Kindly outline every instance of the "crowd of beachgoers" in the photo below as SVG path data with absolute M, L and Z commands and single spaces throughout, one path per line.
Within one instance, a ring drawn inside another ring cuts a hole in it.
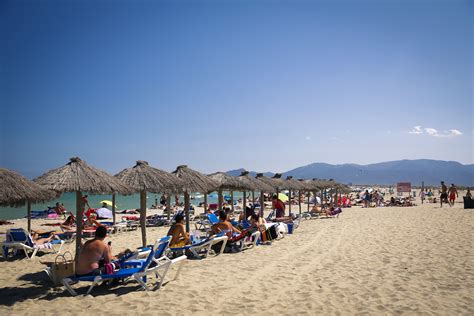
M 427 191 L 415 190 L 404 195 L 395 193 L 388 188 L 361 188 L 349 193 L 329 194 L 301 194 L 286 200 L 284 192 L 277 195 L 265 195 L 263 212 L 258 198 L 247 197 L 247 208 L 243 207 L 242 200 L 232 201 L 224 199 L 221 210 L 216 204 L 202 205 L 191 205 L 190 231 L 187 231 L 183 205 L 178 201 L 167 208 L 166 199 L 147 210 L 147 229 L 150 242 L 145 248 L 141 244 L 139 210 L 117 210 L 115 223 L 109 206 L 106 202 L 99 208 L 88 207 L 84 215 L 83 251 L 76 259 L 74 275 L 54 274 L 56 256 L 67 253 L 66 259 L 75 257 L 74 246 L 76 217 L 59 203 L 49 210 L 49 214 L 38 214 L 38 218 L 34 219 L 31 232 L 27 232 L 25 219 L 15 220 L 5 226 L 4 239 L 14 243 L 19 241 L 13 239 L 21 233 L 26 235 L 25 248 L 7 243 L 3 250 L 2 264 L 8 266 L 9 275 L 2 275 L 0 279 L 8 280 L 18 285 L 8 290 L 18 297 L 18 304 L 7 302 L 5 311 L 22 312 L 29 302 L 53 295 L 61 301 L 78 294 L 92 294 L 96 298 L 117 295 L 122 289 L 131 297 L 135 291 L 142 289 L 155 291 L 136 291 L 145 293 L 161 293 L 161 298 L 173 301 L 170 294 L 186 293 L 186 282 L 198 282 L 189 274 L 193 271 L 221 271 L 222 259 L 234 276 L 241 273 L 228 267 L 234 261 L 242 262 L 249 269 L 258 256 L 270 252 L 278 258 L 282 256 L 281 251 L 285 251 L 300 259 L 302 263 L 288 263 L 291 271 L 307 260 L 314 263 L 313 259 L 304 259 L 307 255 L 295 254 L 304 246 L 299 244 L 314 239 L 324 244 L 340 238 L 324 236 L 330 240 L 321 240 L 313 234 L 331 229 L 334 234 L 344 235 L 346 231 L 355 229 L 348 221 L 361 225 L 360 215 L 364 213 L 378 221 L 385 221 L 378 214 L 382 214 L 396 222 L 399 218 L 393 219 L 391 214 L 403 214 L 403 209 L 412 209 L 422 214 L 438 210 L 440 194 L 436 189 L 436 196 L 429 196 Z M 33 277 L 24 277 L 22 270 L 8 264 L 16 262 L 23 268 L 33 266 L 38 273 Z M 352 303 L 346 302 L 347 307 L 327 305 L 328 311 L 354 311 L 358 308 Z M 35 291 L 24 291 L 28 286 L 23 280 L 20 286 L 12 277 L 43 284 Z M 457 311 L 463 314 L 472 309 L 465 303 L 473 300 L 471 295 L 464 295 Z M 199 303 L 192 300 L 185 303 L 187 307 L 203 313 L 202 306 L 207 306 L 209 302 Z M 268 266 L 269 277 L 286 270 L 281 266 Z M 281 304 L 273 300 L 279 312 L 288 312 L 289 304 Z M 472 216 L 468 214 L 461 214 L 462 208 L 456 195 L 457 204 L 451 208 L 458 211 L 457 216 Z M 346 262 L 330 250 L 327 254 L 344 266 Z M 323 285 L 331 279 L 322 280 L 317 276 L 320 272 L 307 272 Z M 185 314 L 191 312 L 176 305 L 171 314 L 181 311 Z M 326 246 L 316 246 L 311 242 L 312 251 L 322 252 Z M 305 313 L 312 310 L 313 303 L 298 311 Z M 409 311 L 431 310 L 426 305 Z M 298 291 L 298 285 L 291 283 L 292 291 Z M 440 210 L 451 210 L 449 202 Z M 250 309 L 257 313 L 262 311 L 252 305 Z M 445 303 L 445 311 L 451 310 L 452 305 Z M 469 196 L 469 192 L 459 192 L 459 196 Z M 379 238 L 384 235 L 374 235 L 370 232 L 371 238 Z M 238 254 L 248 254 L 249 258 L 243 258 Z M 278 289 L 269 291 L 277 296 Z M 374 311 L 384 311 L 379 305 Z M 224 282 L 235 282 L 227 277 Z M 464 286 L 455 285 L 464 292 Z M 197 294 L 193 288 L 189 295 Z M 359 233 L 354 231 L 352 239 Z M 400 238 L 396 232 L 393 238 Z

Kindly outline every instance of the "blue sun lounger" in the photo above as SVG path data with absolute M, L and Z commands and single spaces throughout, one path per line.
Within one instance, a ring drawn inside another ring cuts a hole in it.
M 164 254 L 169 245 L 170 237 L 168 236 L 160 239 L 150 252 L 148 256 L 145 260 L 141 260 L 126 262 L 123 265 L 127 267 L 118 270 L 112 274 L 104 274 L 96 276 L 73 276 L 62 279 L 62 283 L 71 295 L 76 296 L 77 292 L 71 287 L 72 283 L 81 282 L 93 282 L 86 294 L 87 295 L 91 292 L 95 285 L 109 280 L 124 279 L 132 279 L 140 284 L 144 290 L 150 290 L 154 288 L 158 288 L 163 284 L 166 275 L 171 265 L 179 261 L 183 261 L 187 257 L 183 256 L 174 261 L 166 257 Z M 157 282 L 151 287 L 147 285 L 147 275 L 154 274 L 157 280 Z M 180 270 L 182 263 L 179 268 Z

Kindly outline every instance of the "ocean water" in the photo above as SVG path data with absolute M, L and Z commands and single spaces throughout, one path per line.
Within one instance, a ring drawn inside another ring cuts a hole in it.
M 64 193 L 57 199 L 41 204 L 32 204 L 32 210 L 44 210 L 48 208 L 48 206 L 52 207 L 55 206 L 56 202 L 63 203 L 67 210 L 76 213 L 76 209 L 75 193 Z M 134 195 L 124 196 L 116 195 L 116 204 L 117 210 L 132 209 L 138 209 L 140 206 L 139 194 L 132 194 Z M 22 218 L 26 217 L 26 205 L 18 208 L 6 207 L 0 207 L 0 219 L 7 220 Z M 112 200 L 112 195 L 89 195 L 88 197 L 89 205 L 93 208 L 97 208 L 101 207 L 100 201 L 105 200 Z M 150 208 L 155 202 L 155 198 L 159 202 L 162 194 L 147 193 L 147 208 Z M 217 193 L 208 194 L 208 203 L 217 203 Z M 196 198 L 191 200 L 191 204 L 196 205 L 204 201 L 204 198 Z M 243 196 L 241 192 L 234 192 L 234 200 L 241 198 Z M 183 196 L 179 196 L 182 203 L 184 200 Z M 227 192 L 224 192 L 223 195 L 231 195 Z M 172 196 L 172 205 L 174 202 L 174 196 Z M 255 193 L 257 198 L 259 194 Z M 194 194 L 194 196 L 199 195 L 199 194 Z

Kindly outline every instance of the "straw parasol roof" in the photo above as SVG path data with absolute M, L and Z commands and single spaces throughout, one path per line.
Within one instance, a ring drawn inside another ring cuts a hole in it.
M 249 190 L 254 191 L 272 192 L 275 191 L 273 187 L 258 179 L 259 178 L 254 178 L 250 176 L 248 171 L 243 171 L 240 176 L 237 177 L 240 183 L 241 183 L 246 186 Z
M 133 167 L 123 170 L 114 176 L 127 185 L 136 192 L 145 191 L 155 193 L 177 193 L 184 190 L 184 182 L 172 174 L 150 166 L 147 161 L 138 160 Z
M 234 191 L 243 190 L 251 190 L 251 188 L 247 186 L 243 183 L 241 183 L 237 177 L 231 176 L 223 172 L 215 172 L 217 173 L 209 174 L 210 179 L 211 178 L 219 184 L 219 189 L 224 190 L 236 190 Z
M 278 191 L 283 188 L 283 180 L 278 178 L 270 178 L 266 176 L 265 177 L 263 173 L 257 173 L 256 178 L 261 181 L 268 185 L 268 186 L 272 187 L 272 191 L 269 192 L 274 192 Z
M 199 172 L 189 168 L 185 165 L 179 165 L 176 170 L 172 172 L 177 177 L 184 181 L 185 185 L 185 189 L 188 193 L 195 192 L 206 193 L 214 191 L 218 189 L 219 185 L 215 180 L 208 176 Z
M 287 189 L 292 190 L 304 190 L 305 188 L 305 186 L 300 182 L 292 178 L 294 177 L 291 176 L 287 176 L 286 180 L 284 180 L 284 184 Z
M 106 172 L 90 166 L 78 157 L 72 157 L 67 164 L 61 167 L 52 170 L 33 180 L 37 183 L 48 189 L 58 192 L 86 192 L 94 194 L 109 194 L 113 193 L 126 194 L 131 194 L 131 189 L 126 185 L 116 178 L 110 175 Z
M 9 206 L 13 207 L 22 206 L 27 202 L 34 203 L 40 203 L 54 199 L 58 195 L 54 192 L 46 189 L 17 173 L 0 167 L 0 206 Z

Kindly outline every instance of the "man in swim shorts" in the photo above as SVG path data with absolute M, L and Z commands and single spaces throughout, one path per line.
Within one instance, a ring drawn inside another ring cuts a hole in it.
M 450 206 L 453 206 L 456 198 L 457 196 L 458 198 L 458 194 L 457 189 L 453 183 L 449 189 L 449 202 Z
M 441 181 L 441 193 L 440 198 L 441 208 L 443 204 L 443 202 L 448 203 L 447 187 L 444 183 L 444 181 Z

